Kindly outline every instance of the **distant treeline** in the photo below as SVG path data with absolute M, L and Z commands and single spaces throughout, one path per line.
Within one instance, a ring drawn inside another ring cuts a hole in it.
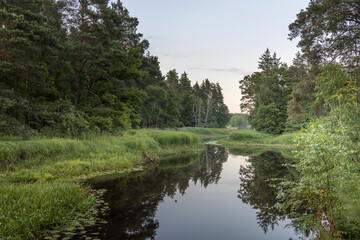
M 164 78 L 160 70 L 158 58 L 148 53 L 149 42 L 143 38 L 141 33 L 137 33 L 138 20 L 130 16 L 128 11 L 120 1 L 112 2 L 108 0 L 33 0 L 18 1 L 0 1 L 0 133 L 15 135 L 23 134 L 78 135 L 89 130 L 97 132 L 116 132 L 128 128 L 151 127 L 162 128 L 166 127 L 199 126 L 224 127 L 229 121 L 228 109 L 223 100 L 222 90 L 219 85 L 205 80 L 192 86 L 185 72 L 179 77 L 175 70 L 170 71 Z

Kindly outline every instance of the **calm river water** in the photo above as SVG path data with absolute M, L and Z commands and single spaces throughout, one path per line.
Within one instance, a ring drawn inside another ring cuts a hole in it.
M 106 218 L 107 224 L 102 224 L 98 238 L 103 239 L 148 239 L 183 240 L 187 239 L 258 240 L 280 240 L 299 239 L 306 237 L 292 228 L 284 228 L 291 221 L 271 207 L 276 203 L 274 189 L 269 186 L 268 179 L 282 177 L 291 177 L 288 169 L 282 165 L 289 160 L 277 152 L 266 151 L 250 157 L 241 155 L 249 154 L 240 149 L 228 149 L 212 145 L 207 145 L 206 150 L 199 155 L 163 160 L 159 165 L 148 170 L 113 176 L 100 177 L 92 180 L 92 187 L 100 189 L 108 189 L 104 200 L 109 203 L 111 211 Z

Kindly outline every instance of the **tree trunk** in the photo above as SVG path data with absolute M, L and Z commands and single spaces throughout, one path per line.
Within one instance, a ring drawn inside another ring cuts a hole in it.
M 206 113 L 205 124 L 208 125 L 209 125 L 209 121 L 211 112 L 211 98 L 208 98 L 207 100 Z

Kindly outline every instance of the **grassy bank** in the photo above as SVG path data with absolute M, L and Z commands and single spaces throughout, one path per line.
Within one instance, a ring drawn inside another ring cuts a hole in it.
M 206 141 L 210 139 L 218 139 L 227 138 L 231 132 L 237 131 L 237 129 L 233 128 L 214 128 L 190 127 L 185 127 L 181 129 L 180 130 L 180 131 L 185 132 L 193 133 L 197 135 L 204 141 Z
M 47 234 L 46 229 L 63 229 L 79 215 L 84 216 L 89 214 L 96 204 L 96 197 L 79 184 L 79 180 L 99 175 L 124 171 L 142 167 L 150 160 L 157 159 L 164 155 L 169 155 L 181 152 L 188 152 L 195 151 L 201 148 L 199 137 L 192 133 L 183 132 L 145 130 L 131 130 L 118 137 L 112 136 L 94 136 L 83 140 L 71 139 L 34 139 L 26 140 L 14 139 L 0 142 L 0 239 L 33 239 L 38 236 Z
M 56 229 L 60 226 L 64 226 L 68 225 L 70 221 L 74 219 L 80 214 L 85 214 L 96 203 L 96 199 L 93 195 L 89 195 L 87 191 L 76 184 L 55 182 L 49 183 L 38 182 L 33 184 L 1 184 L 0 191 L 0 224 L 0 239 L 32 239 L 38 237 L 46 229 Z
M 295 147 L 294 138 L 302 133 L 290 133 L 279 135 L 273 135 L 259 132 L 251 130 L 238 130 L 236 131 L 231 131 L 227 138 L 219 139 L 219 143 L 227 147 L 241 147 L 245 146 L 258 147 Z

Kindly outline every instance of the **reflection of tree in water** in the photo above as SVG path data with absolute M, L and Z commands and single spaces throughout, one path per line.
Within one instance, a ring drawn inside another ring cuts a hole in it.
M 222 167 L 222 163 L 226 161 L 228 156 L 226 149 L 214 146 L 207 146 L 205 151 L 200 156 L 194 156 L 182 157 L 178 159 L 172 159 L 159 164 L 159 166 L 140 173 L 129 173 L 113 180 L 98 181 L 94 179 L 93 186 L 98 189 L 103 188 L 108 190 L 105 196 L 105 201 L 109 203 L 111 211 L 107 218 L 108 224 L 104 226 L 100 233 L 100 238 L 113 239 L 154 239 L 156 234 L 156 230 L 159 226 L 159 222 L 155 218 L 158 204 L 163 200 L 165 196 L 174 197 L 177 191 L 184 195 L 191 181 L 198 182 L 205 187 L 209 184 L 216 183 L 220 178 Z M 168 165 L 171 161 L 172 165 Z
M 289 162 L 289 160 L 282 156 L 281 153 L 267 151 L 257 156 L 249 157 L 248 161 L 250 164 L 245 166 L 241 166 L 239 172 L 241 181 L 238 197 L 245 203 L 252 205 L 256 209 L 260 209 L 257 213 L 258 224 L 263 230 L 266 233 L 269 227 L 273 230 L 275 226 L 280 221 L 286 218 L 273 208 L 276 203 L 276 189 L 270 186 L 269 180 L 276 178 L 290 177 L 288 169 L 283 165 Z
M 226 149 L 212 145 L 208 145 L 203 153 L 200 157 L 198 164 L 197 170 L 193 176 L 193 180 L 196 184 L 198 180 L 206 188 L 210 184 L 217 183 L 220 179 L 222 168 L 222 164 L 227 161 L 228 153 Z

